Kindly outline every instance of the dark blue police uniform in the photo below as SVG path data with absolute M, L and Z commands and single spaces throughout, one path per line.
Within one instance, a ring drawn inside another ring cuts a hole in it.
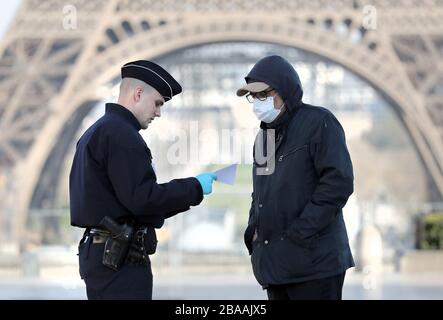
M 105 242 L 87 232 L 92 228 L 97 228 L 101 220 L 107 215 L 119 223 L 131 222 L 138 227 L 148 226 L 158 228 L 164 224 L 164 220 L 178 213 L 186 211 L 192 206 L 198 205 L 203 199 L 202 187 L 196 178 L 175 179 L 167 183 L 159 184 L 151 164 L 152 157 L 149 149 L 139 132 L 141 126 L 133 114 L 121 105 L 108 102 L 105 115 L 95 122 L 82 136 L 78 142 L 70 176 L 70 195 L 71 225 L 87 229 L 79 245 L 79 256 L 80 274 L 86 283 L 88 299 L 152 299 L 152 275 L 149 257 L 141 264 L 124 263 L 118 271 L 113 270 L 102 264 L 102 260 Z M 158 74 L 165 80 L 169 79 L 161 73 L 163 69 L 156 69 L 154 74 Z M 172 88 L 165 85 L 166 90 Z

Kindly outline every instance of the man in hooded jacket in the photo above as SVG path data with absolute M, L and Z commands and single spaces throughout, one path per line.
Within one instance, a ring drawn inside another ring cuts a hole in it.
M 237 91 L 237 96 L 245 96 L 252 103 L 257 118 L 261 121 L 259 133 L 255 142 L 254 153 L 252 201 L 247 229 L 244 234 L 244 240 L 250 254 L 254 274 L 257 280 L 267 292 L 269 299 L 327 299 L 340 300 L 346 269 L 355 266 L 348 241 L 342 210 L 353 191 L 353 169 L 342 126 L 332 113 L 323 107 L 313 106 L 302 102 L 303 90 L 298 75 L 290 63 L 280 56 L 272 55 L 259 60 L 245 78 L 247 85 Z

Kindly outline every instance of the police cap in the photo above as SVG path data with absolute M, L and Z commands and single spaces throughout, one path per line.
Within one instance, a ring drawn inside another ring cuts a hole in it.
M 124 65 L 121 69 L 121 73 L 122 79 L 128 77 L 137 79 L 142 81 L 146 83 L 156 89 L 163 97 L 166 101 L 171 100 L 173 96 L 178 94 L 182 92 L 182 88 L 178 82 L 165 70 L 160 66 L 150 61 L 144 60 L 139 60 L 137 61 L 129 62 Z

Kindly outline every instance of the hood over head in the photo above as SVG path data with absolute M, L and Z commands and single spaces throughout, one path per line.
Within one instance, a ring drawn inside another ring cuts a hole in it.
M 285 103 L 287 110 L 292 113 L 302 102 L 303 90 L 299 76 L 291 64 L 285 59 L 277 55 L 270 55 L 259 60 L 245 78 L 247 84 L 255 82 L 264 82 L 276 90 L 282 98 Z M 250 86 L 245 86 L 237 91 L 237 95 L 241 96 L 247 93 Z

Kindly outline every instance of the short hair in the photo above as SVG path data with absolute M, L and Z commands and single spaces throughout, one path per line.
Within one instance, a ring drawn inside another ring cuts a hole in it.
M 133 90 L 138 86 L 138 87 L 142 87 L 145 93 L 150 92 L 155 89 L 153 87 L 146 83 L 140 80 L 133 78 L 126 77 L 128 78 L 123 78 L 120 85 L 120 95 L 125 94 Z

